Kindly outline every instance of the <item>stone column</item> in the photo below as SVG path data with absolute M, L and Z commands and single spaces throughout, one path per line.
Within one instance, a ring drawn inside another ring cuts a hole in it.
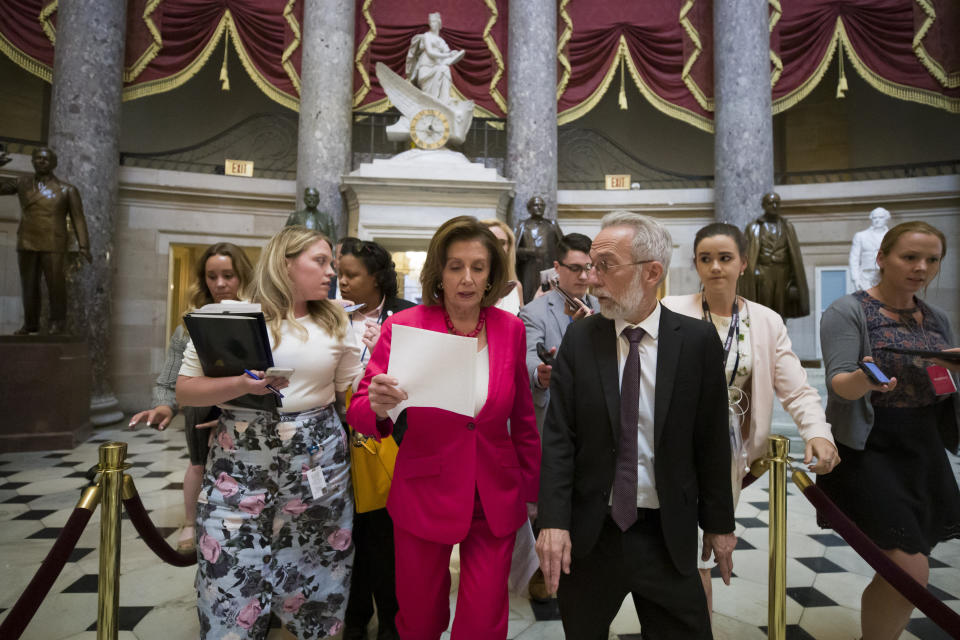
M 331 213 L 340 237 L 346 234 L 347 217 L 340 189 L 341 177 L 351 170 L 354 34 L 355 3 L 351 0 L 311 0 L 304 3 L 301 85 L 297 177 L 297 209 L 303 207 L 303 190 L 308 187 L 318 188 L 320 195 L 319 210 Z
M 716 219 L 733 223 L 741 228 L 762 213 L 761 196 L 772 189 L 774 172 L 769 47 L 769 8 L 766 0 L 716 1 L 713 6 L 714 42 L 715 139 L 715 172 L 714 195 Z
M 511 220 L 507 221 L 512 227 L 529 216 L 526 207 L 527 201 L 536 194 L 542 196 L 546 202 L 546 217 L 556 220 L 558 175 L 557 160 L 557 51 L 557 5 L 555 0 L 510 0 L 509 9 L 507 155 L 505 165 L 505 175 L 516 183 Z
M 90 238 L 92 264 L 83 263 L 70 278 L 69 289 L 70 331 L 86 338 L 92 365 L 91 419 L 95 425 L 109 424 L 123 418 L 111 386 L 109 364 L 114 221 L 118 195 L 119 145 L 126 17 L 126 2 L 122 0 L 99 0 L 95 2 L 61 2 L 58 9 L 53 82 L 51 100 L 49 145 L 57 152 L 59 163 L 55 173 L 78 188 L 82 198 Z

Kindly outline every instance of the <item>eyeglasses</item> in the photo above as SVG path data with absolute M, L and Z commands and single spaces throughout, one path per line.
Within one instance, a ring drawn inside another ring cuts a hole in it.
M 578 276 L 583 273 L 588 273 L 594 269 L 594 264 L 588 263 L 583 265 L 575 264 L 569 265 L 558 260 L 558 265 L 562 266 Z
M 627 266 L 640 265 L 656 261 L 655 259 L 649 259 L 640 261 L 621 264 L 609 264 L 605 258 L 601 258 L 595 262 L 594 267 L 598 272 L 604 274 L 611 270 Z

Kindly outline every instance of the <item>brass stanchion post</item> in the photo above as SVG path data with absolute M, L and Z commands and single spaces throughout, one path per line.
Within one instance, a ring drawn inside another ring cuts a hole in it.
M 114 640 L 118 639 L 119 577 L 121 534 L 121 496 L 123 480 L 123 471 L 131 466 L 124 462 L 127 449 L 126 443 L 111 442 L 99 446 L 99 470 L 101 478 L 102 503 L 98 590 L 97 640 Z
M 770 480 L 769 503 L 769 564 L 768 587 L 768 640 L 785 640 L 786 636 L 786 519 L 787 497 L 787 466 L 790 442 L 786 437 L 777 435 L 769 436 L 767 457 L 769 462 Z

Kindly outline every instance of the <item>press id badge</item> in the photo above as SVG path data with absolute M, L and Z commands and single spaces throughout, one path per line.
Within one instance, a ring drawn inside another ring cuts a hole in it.
M 321 467 L 319 466 L 310 469 L 307 473 L 307 478 L 313 499 L 318 499 L 323 496 L 327 484 Z
M 926 370 L 932 384 L 935 394 L 938 396 L 948 395 L 956 392 L 957 388 L 950 373 L 945 367 L 937 365 L 930 365 Z

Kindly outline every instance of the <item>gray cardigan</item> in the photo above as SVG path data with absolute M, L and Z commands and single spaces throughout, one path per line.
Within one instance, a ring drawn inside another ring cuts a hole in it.
M 865 314 L 859 301 L 851 294 L 835 300 L 821 317 L 820 337 L 826 375 L 826 384 L 828 395 L 826 414 L 836 440 L 854 449 L 863 450 L 873 425 L 874 413 L 868 394 L 857 400 L 847 400 L 837 395 L 832 388 L 832 379 L 836 374 L 855 371 L 860 361 L 866 356 L 872 356 Z M 944 329 L 947 342 L 953 346 L 953 338 L 948 319 L 942 311 L 928 304 L 932 313 Z M 955 395 L 953 403 L 957 416 L 956 423 L 960 429 L 960 400 Z M 956 381 L 958 374 L 952 374 Z

